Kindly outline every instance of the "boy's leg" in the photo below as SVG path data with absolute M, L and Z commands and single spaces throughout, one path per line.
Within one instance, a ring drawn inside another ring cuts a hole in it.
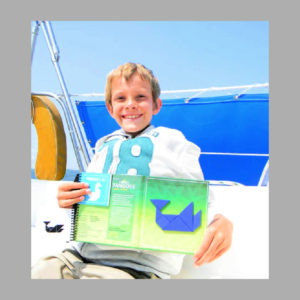
M 74 279 L 74 277 L 71 271 L 67 268 L 65 268 L 65 263 L 58 258 L 54 256 L 50 256 L 48 257 L 42 258 L 32 267 L 31 272 L 31 278 L 34 279 Z
M 49 256 L 41 259 L 32 267 L 31 272 L 31 278 L 34 279 L 134 279 L 135 277 L 124 271 L 120 269 L 104 266 L 88 263 L 84 263 L 78 253 L 70 249 L 66 249 L 61 253 L 55 256 Z

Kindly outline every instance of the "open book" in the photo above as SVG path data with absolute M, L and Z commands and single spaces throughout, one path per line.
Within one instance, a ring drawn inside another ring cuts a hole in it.
M 89 173 L 82 173 L 77 177 L 78 181 L 89 183 L 92 192 L 91 196 L 86 196 L 82 202 L 74 206 L 71 230 L 71 240 L 82 242 L 155 250 L 192 254 L 199 249 L 206 228 L 207 220 L 208 186 L 208 182 L 192 180 L 154 177 Z

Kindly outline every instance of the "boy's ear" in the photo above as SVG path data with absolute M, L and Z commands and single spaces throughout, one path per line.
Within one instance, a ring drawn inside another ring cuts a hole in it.
M 154 115 L 158 114 L 162 106 L 162 101 L 159 97 L 156 102 L 156 104 L 153 109 L 153 115 Z
M 107 103 L 106 104 L 107 109 L 111 116 L 112 116 L 113 110 L 111 105 Z

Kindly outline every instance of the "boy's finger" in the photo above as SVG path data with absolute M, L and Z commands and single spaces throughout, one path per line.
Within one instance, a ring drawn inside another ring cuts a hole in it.
M 207 230 L 204 236 L 204 238 L 199 249 L 194 255 L 194 259 L 200 259 L 204 254 L 210 246 L 211 243 L 213 239 L 213 233 L 209 230 Z
M 224 248 L 223 248 L 216 253 L 214 257 L 213 257 L 207 261 L 209 263 L 215 260 L 225 253 L 229 248 L 230 247 L 226 247 Z
M 62 184 L 59 187 L 60 190 L 63 191 L 69 191 L 73 189 L 82 189 L 87 188 L 90 186 L 87 183 L 83 182 L 66 182 Z
M 203 257 L 195 258 L 195 262 L 194 262 L 196 266 L 199 266 L 204 263 L 207 262 L 217 254 L 215 253 L 218 253 L 220 249 L 219 248 L 220 244 L 219 240 L 215 239 L 214 238 L 209 247 L 206 251 L 202 256 Z
M 74 189 L 76 190 L 66 191 L 59 191 L 57 195 L 57 199 L 60 200 L 70 200 L 83 196 L 90 194 L 92 194 L 91 193 L 90 189 Z
M 71 208 L 73 204 L 75 204 L 83 200 L 84 200 L 84 196 L 81 196 L 76 198 L 64 200 L 59 200 L 58 203 L 60 208 Z
M 79 190 L 75 190 L 68 192 L 65 193 L 65 199 L 73 199 L 83 196 L 87 195 L 91 193 L 91 190 L 89 189 L 77 189 Z

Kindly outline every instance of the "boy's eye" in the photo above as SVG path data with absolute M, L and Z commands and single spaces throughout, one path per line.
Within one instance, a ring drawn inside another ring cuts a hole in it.
M 120 96 L 116 97 L 116 100 L 121 100 L 121 101 L 125 99 L 125 97 L 123 96 Z
M 137 99 L 141 99 L 145 98 L 145 96 L 141 94 L 137 96 Z

